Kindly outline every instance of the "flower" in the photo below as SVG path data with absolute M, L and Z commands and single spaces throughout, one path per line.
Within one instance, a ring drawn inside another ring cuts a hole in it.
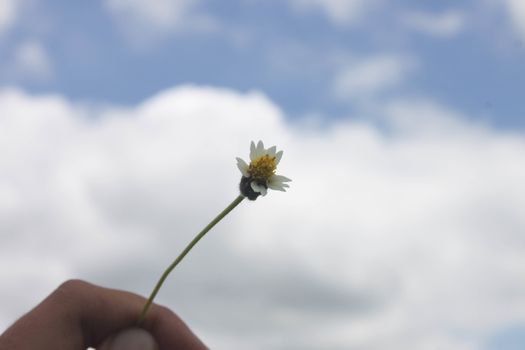
M 276 152 L 276 146 L 265 149 L 262 141 L 258 141 L 257 145 L 252 141 L 250 147 L 250 162 L 248 165 L 242 158 L 236 158 L 238 167 L 242 174 L 241 182 L 239 187 L 241 194 L 251 200 L 255 200 L 260 195 L 265 196 L 268 188 L 284 192 L 289 185 L 284 182 L 292 181 L 284 176 L 275 174 L 275 170 L 281 159 L 283 151 Z

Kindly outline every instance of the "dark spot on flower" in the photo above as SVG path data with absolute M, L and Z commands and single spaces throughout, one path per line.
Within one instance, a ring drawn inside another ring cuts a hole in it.
M 259 195 L 260 197 L 260 193 L 253 190 L 251 186 L 251 182 L 255 180 L 251 177 L 246 177 L 242 176 L 239 186 L 239 187 L 241 194 L 250 200 L 255 200 Z M 266 184 L 257 181 L 257 184 L 266 188 L 267 188 Z

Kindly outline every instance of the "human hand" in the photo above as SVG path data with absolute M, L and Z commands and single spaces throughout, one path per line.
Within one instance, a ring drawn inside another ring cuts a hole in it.
M 201 350 L 207 348 L 175 314 L 167 308 L 154 304 L 150 308 L 140 328 L 136 328 L 135 324 L 140 311 L 146 300 L 140 296 L 127 292 L 103 288 L 79 280 L 72 280 L 64 283 L 35 308 L 16 322 L 0 336 L 0 350 L 84 350 L 90 347 L 94 347 L 100 350 Z

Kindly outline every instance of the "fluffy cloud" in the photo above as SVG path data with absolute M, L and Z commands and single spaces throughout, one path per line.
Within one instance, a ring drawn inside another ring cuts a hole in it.
M 27 41 L 22 43 L 15 49 L 12 65 L 13 66 L 12 73 L 21 78 L 36 79 L 47 79 L 51 77 L 53 69 L 52 68 L 51 60 L 46 50 L 43 45 L 36 41 Z
M 15 82 L 30 82 L 34 83 L 45 82 L 51 79 L 54 75 L 53 63 L 47 50 L 39 41 L 33 40 L 27 40 L 19 43 L 10 54 L 7 58 L 5 64 L 0 69 L 0 73 L 4 80 Z
M 465 21 L 464 17 L 460 12 L 454 11 L 449 11 L 439 14 L 419 12 L 408 12 L 401 18 L 405 25 L 416 30 L 433 36 L 442 37 L 450 37 L 456 35 L 462 30 Z
M 345 65 L 338 71 L 334 80 L 334 84 L 333 89 L 335 96 L 341 99 L 356 98 L 366 98 L 372 96 L 376 96 L 401 83 L 406 77 L 409 72 L 415 67 L 415 63 L 414 59 L 407 57 L 392 55 L 379 55 L 351 61 Z
M 379 0 L 291 0 L 293 6 L 300 11 L 310 11 L 321 10 L 331 20 L 336 24 L 343 25 L 355 22 L 361 18 L 371 6 L 376 6 Z
M 525 2 L 518 0 L 505 0 L 504 4 L 505 4 L 512 23 L 519 35 L 525 38 Z
M 140 41 L 165 35 L 169 33 L 184 31 L 203 30 L 208 31 L 213 29 L 215 25 L 214 21 L 210 18 L 197 13 L 196 9 L 201 1 L 183 0 L 105 0 L 105 7 L 118 23 L 132 39 Z
M 287 121 L 278 107 L 258 92 L 244 94 L 216 88 L 180 87 L 159 94 L 132 108 L 80 106 L 57 96 L 31 96 L 17 90 L 4 89 L 0 94 L 0 235 L 1 325 L 5 326 L 67 277 L 77 277 L 146 295 L 162 270 L 204 224 L 236 196 L 239 176 L 234 157 L 247 155 L 249 140 L 261 138 L 286 150 L 279 172 L 294 179 L 289 193 L 273 192 L 255 202 L 245 202 L 213 230 L 172 274 L 158 299 L 179 312 L 213 349 L 479 349 L 489 333 L 520 321 L 524 313 L 525 273 L 525 219 L 521 213 L 525 203 L 525 136 L 505 133 L 467 122 L 466 117 L 428 101 L 395 101 L 378 107 L 386 118 L 380 129 L 372 123 L 341 121 L 320 130 Z
M 7 31 L 13 24 L 16 18 L 17 4 L 16 0 L 0 0 L 0 35 Z

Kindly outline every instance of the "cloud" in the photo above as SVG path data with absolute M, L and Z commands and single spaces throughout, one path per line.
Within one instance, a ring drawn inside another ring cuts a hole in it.
M 392 88 L 400 84 L 415 67 L 415 63 L 414 59 L 408 57 L 385 54 L 363 58 L 363 59 L 351 61 L 342 67 L 335 76 L 333 89 L 335 96 L 341 99 L 356 98 L 367 98 L 375 96 Z
M 155 0 L 151 1 L 145 0 L 104 0 L 105 7 L 130 38 L 136 41 L 142 41 L 164 36 L 172 33 L 188 31 L 213 31 L 216 25 L 215 21 L 210 17 L 196 11 L 201 1 L 183 0 Z
M 184 86 L 162 92 L 133 107 L 80 105 L 57 95 L 33 96 L 12 88 L 0 90 L 0 282 L 1 326 L 5 326 L 38 301 L 65 278 L 80 277 L 100 284 L 148 294 L 159 274 L 200 228 L 237 195 L 236 184 L 239 178 L 234 156 L 247 157 L 249 140 L 260 138 L 285 150 L 279 172 L 294 179 L 289 193 L 274 192 L 255 202 L 244 202 L 206 237 L 169 278 L 158 300 L 176 310 L 213 349 L 480 349 L 489 333 L 520 321 L 525 310 L 524 251 L 525 161 L 525 135 L 501 132 L 468 121 L 468 117 L 428 100 L 394 100 L 378 105 L 385 119 L 381 127 L 369 122 L 338 121 L 320 130 L 286 120 L 279 107 L 258 92 L 243 93 L 220 88 Z
M 460 33 L 464 26 L 465 22 L 463 14 L 457 11 L 453 11 L 452 10 L 440 14 L 420 12 L 411 12 L 405 13 L 402 17 L 403 23 L 410 28 L 429 35 L 437 37 L 451 37 Z
M 17 0 L 0 0 L 0 36 L 6 32 L 11 28 L 14 23 L 16 19 L 17 11 Z
M 291 0 L 292 6 L 298 10 L 303 11 L 309 11 L 316 12 L 316 10 L 320 10 L 331 20 L 336 24 L 340 25 L 344 25 L 356 22 L 372 7 L 377 5 L 378 1 L 376 0 Z
M 51 60 L 44 46 L 40 43 L 36 41 L 25 41 L 18 45 L 15 50 L 12 65 L 12 74 L 19 78 L 34 80 L 44 80 L 48 79 L 52 76 L 53 72 Z
M 512 24 L 519 35 L 525 38 L 525 3 L 520 0 L 505 0 L 504 3 L 506 8 Z

